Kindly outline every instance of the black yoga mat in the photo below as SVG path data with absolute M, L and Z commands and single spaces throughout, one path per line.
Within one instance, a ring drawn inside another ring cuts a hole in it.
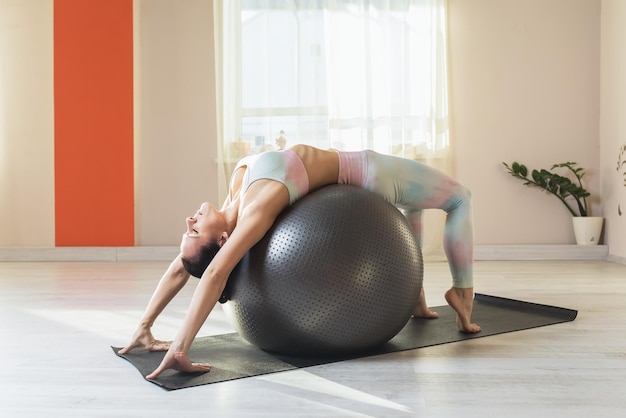
M 349 355 L 333 357 L 295 357 L 268 353 L 250 344 L 235 333 L 197 338 L 192 345 L 189 355 L 193 362 L 209 362 L 212 366 L 210 373 L 200 374 L 187 374 L 168 370 L 151 382 L 160 386 L 167 390 L 173 390 L 294 369 L 363 357 L 431 346 L 482 337 L 571 321 L 577 317 L 577 311 L 569 309 L 531 303 L 481 294 L 476 294 L 473 309 L 472 320 L 481 326 L 482 332 L 475 334 L 467 334 L 457 331 L 454 312 L 448 305 L 432 308 L 439 313 L 439 320 L 411 319 L 398 335 L 384 345 L 375 350 Z M 137 351 L 119 356 L 131 362 L 144 377 L 156 369 L 164 356 L 164 352 Z M 112 347 L 116 355 L 120 348 Z

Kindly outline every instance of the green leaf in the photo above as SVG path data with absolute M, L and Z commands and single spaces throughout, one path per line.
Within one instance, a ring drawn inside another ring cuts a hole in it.
M 523 177 L 526 177 L 528 175 L 528 171 L 526 167 L 527 166 L 521 165 L 519 169 L 520 173 Z

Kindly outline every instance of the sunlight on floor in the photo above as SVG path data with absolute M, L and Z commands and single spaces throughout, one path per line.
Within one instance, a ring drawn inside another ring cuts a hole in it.
M 96 335 L 112 342 L 119 342 L 121 337 L 125 340 L 132 336 L 136 326 L 143 314 L 141 310 L 126 310 L 110 311 L 98 309 L 89 310 L 85 309 L 26 309 L 25 313 L 68 327 Z M 174 316 L 171 311 L 168 315 L 161 315 L 152 329 L 154 336 L 161 339 L 172 339 L 178 331 L 184 318 L 184 311 L 177 311 Z M 215 335 L 234 332 L 221 311 L 215 311 L 210 325 L 202 326 L 199 336 Z
M 404 412 L 411 412 L 411 409 L 403 405 L 360 391 L 318 376 L 303 369 L 299 369 L 288 373 L 281 373 L 272 375 L 262 376 L 258 379 L 274 383 L 288 386 L 320 394 L 329 395 L 374 406 L 381 407 Z

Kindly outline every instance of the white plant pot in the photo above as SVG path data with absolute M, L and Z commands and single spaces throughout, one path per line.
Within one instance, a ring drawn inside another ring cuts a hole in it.
M 577 245 L 597 245 L 600 239 L 603 223 L 603 217 L 573 217 L 573 226 Z

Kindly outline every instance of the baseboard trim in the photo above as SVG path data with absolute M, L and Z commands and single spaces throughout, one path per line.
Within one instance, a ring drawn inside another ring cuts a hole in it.
M 179 251 L 179 247 L 173 246 L 142 246 L 138 247 L 8 247 L 0 248 L 0 261 L 39 262 L 51 261 L 55 262 L 59 261 L 103 261 L 114 262 L 137 261 L 170 261 L 176 257 Z
M 107 261 L 114 262 L 147 261 L 171 261 L 178 253 L 179 249 L 175 246 L 142 246 L 138 247 L 0 247 L 0 261 L 34 262 L 57 261 Z M 609 254 L 607 245 L 584 246 L 576 245 L 477 245 L 475 249 L 475 261 L 502 260 L 606 260 L 626 265 L 626 259 Z
M 626 265 L 626 258 L 617 256 L 609 254 L 607 257 L 607 260 L 616 263 Z
M 481 245 L 475 247 L 475 260 L 508 260 L 512 261 L 517 260 L 607 260 L 609 255 L 607 245 Z

